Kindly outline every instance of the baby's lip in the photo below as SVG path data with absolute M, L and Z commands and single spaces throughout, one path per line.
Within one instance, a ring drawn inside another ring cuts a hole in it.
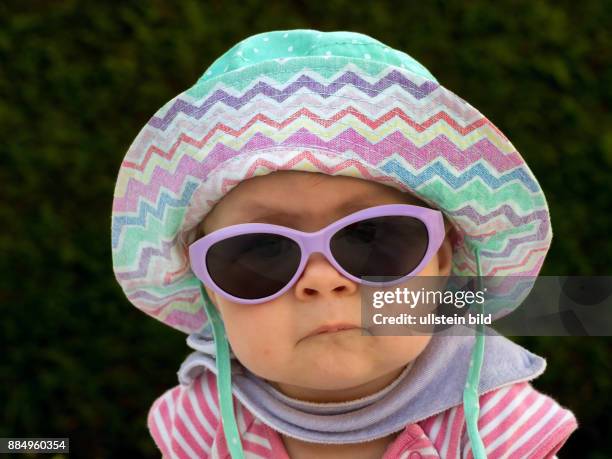
M 362 328 L 356 325 L 347 323 L 330 323 L 319 327 L 308 334 L 305 338 L 307 338 L 319 334 L 339 331 L 353 329 L 357 329 Z

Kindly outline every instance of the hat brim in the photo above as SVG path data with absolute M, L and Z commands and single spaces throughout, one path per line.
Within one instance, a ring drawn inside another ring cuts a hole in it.
M 456 229 L 452 275 L 476 275 L 474 248 L 480 249 L 482 274 L 488 276 L 536 276 L 540 270 L 552 239 L 549 211 L 543 191 L 525 161 L 499 129 L 471 105 L 435 81 L 387 64 L 349 58 L 302 57 L 263 62 L 209 79 L 203 79 L 164 105 L 138 134 L 122 162 L 114 194 L 112 217 L 112 252 L 114 273 L 130 302 L 149 315 L 185 333 L 199 332 L 207 323 L 197 279 L 189 267 L 187 247 L 193 240 L 196 226 L 223 196 L 243 180 L 281 170 L 296 170 L 355 177 L 375 181 L 411 193 L 443 212 Z M 487 311 L 499 318 L 514 309 L 528 293 L 524 291 L 502 307 Z

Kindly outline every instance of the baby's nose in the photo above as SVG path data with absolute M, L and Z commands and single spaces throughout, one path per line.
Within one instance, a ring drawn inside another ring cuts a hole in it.
M 314 296 L 328 297 L 330 299 L 335 297 L 354 294 L 358 288 L 357 284 L 340 273 L 326 258 L 322 253 L 312 253 L 309 258 L 303 273 L 295 286 L 295 294 L 300 299 L 306 300 Z

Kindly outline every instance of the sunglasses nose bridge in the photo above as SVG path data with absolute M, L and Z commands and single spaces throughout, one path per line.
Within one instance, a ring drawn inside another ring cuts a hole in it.
M 327 233 L 323 231 L 319 231 L 314 233 L 307 233 L 302 237 L 302 241 L 304 252 L 303 256 L 306 261 L 312 253 L 318 252 L 323 254 L 327 259 L 327 250 L 326 243 L 327 239 L 326 235 Z

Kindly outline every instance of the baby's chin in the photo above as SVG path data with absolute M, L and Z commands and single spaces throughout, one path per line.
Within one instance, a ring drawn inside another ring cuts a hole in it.
M 380 391 L 396 380 L 404 369 L 405 365 L 388 371 L 379 370 L 375 371 L 364 371 L 364 368 L 351 368 L 347 365 L 343 368 L 330 371 L 318 371 L 314 369 L 298 376 L 297 374 L 287 375 L 287 381 L 267 381 L 274 387 L 288 397 L 306 401 L 323 403 L 342 402 L 360 399 Z
M 301 360 L 298 364 L 293 364 L 290 372 L 285 372 L 276 379 L 288 384 L 316 390 L 345 390 L 372 383 L 376 380 L 386 379 L 399 369 L 404 368 L 406 364 L 389 360 L 383 361 L 380 356 L 376 357 L 353 353 L 336 352 L 332 351 L 319 356 L 318 358 Z
M 302 340 L 291 348 L 277 349 L 277 353 L 269 353 L 266 358 L 256 358 L 256 354 L 249 354 L 250 361 L 246 365 L 252 373 L 267 381 L 280 392 L 290 397 L 306 400 L 309 394 L 315 399 L 319 397 L 333 401 L 353 393 L 358 395 L 347 400 L 358 399 L 381 390 L 393 381 L 409 363 L 417 357 L 426 346 L 429 337 L 398 337 L 361 335 L 361 329 L 356 329 L 325 335 L 312 336 Z M 307 394 L 304 398 L 299 394 Z

